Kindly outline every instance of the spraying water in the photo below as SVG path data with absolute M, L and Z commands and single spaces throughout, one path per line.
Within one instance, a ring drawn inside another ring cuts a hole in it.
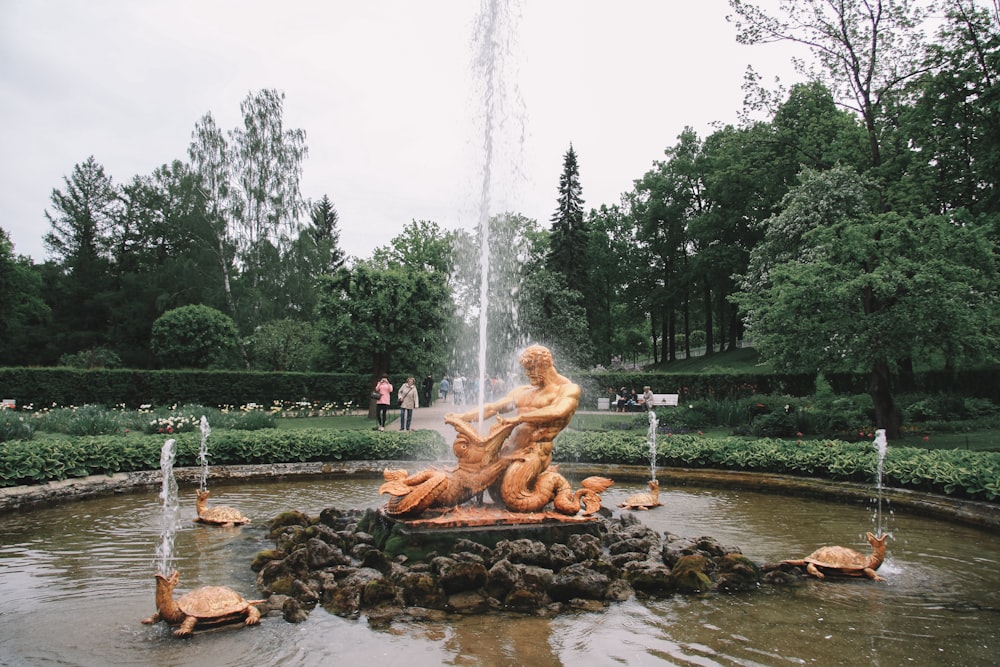
M 656 480 L 657 435 L 658 419 L 654 409 L 650 408 L 648 411 L 648 442 L 650 455 L 651 475 L 651 480 Z
M 883 516 L 882 506 L 883 502 L 883 489 L 884 463 L 888 446 L 886 436 L 886 431 L 883 429 L 878 429 L 873 444 L 878 453 L 876 477 L 877 503 L 876 508 L 875 519 L 876 535 L 880 535 L 884 534 Z
M 173 570 L 173 556 L 174 537 L 179 526 L 178 511 L 179 506 L 178 497 L 178 486 L 173 473 L 173 468 L 175 453 L 175 439 L 167 439 L 162 448 L 160 465 L 162 477 L 162 489 L 160 494 L 163 509 L 161 520 L 160 542 L 156 551 L 156 560 L 157 572 L 166 576 Z
M 479 423 L 482 424 L 488 377 L 487 341 L 490 337 L 488 324 L 491 245 L 491 211 L 493 204 L 493 180 L 497 157 L 500 152 L 499 131 L 505 116 L 506 92 L 505 61 L 513 35 L 513 14 L 507 0 L 483 0 L 475 26 L 473 68 L 478 84 L 482 87 L 481 96 L 483 107 L 483 136 L 482 141 L 483 163 L 478 211 L 479 249 L 478 375 L 476 400 L 479 407 Z
M 207 418 L 203 415 L 200 421 L 200 428 L 201 436 L 199 454 L 199 462 L 201 466 L 200 490 L 203 491 L 207 490 L 208 467 L 208 454 L 207 439 L 211 432 Z

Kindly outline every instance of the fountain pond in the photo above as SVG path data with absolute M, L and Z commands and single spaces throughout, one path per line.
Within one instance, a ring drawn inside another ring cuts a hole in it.
M 847 580 L 824 582 L 810 579 L 789 587 L 765 586 L 753 594 L 632 598 L 595 612 L 573 611 L 551 618 L 512 615 L 458 616 L 372 627 L 364 618 L 340 618 L 317 606 L 302 624 L 289 624 L 275 611 L 255 627 L 231 627 L 178 641 L 165 625 L 145 626 L 139 621 L 154 611 L 152 574 L 161 533 L 162 499 L 154 489 L 0 513 L 0 664 L 147 665 L 292 665 L 361 664 L 405 655 L 407 665 L 645 665 L 922 664 L 955 665 L 988 664 L 1000 654 L 1000 537 L 992 531 L 894 512 L 887 559 L 879 572 L 887 581 Z M 872 512 L 863 506 L 737 490 L 672 486 L 661 491 L 662 507 L 636 514 L 650 528 L 686 537 L 711 536 L 762 564 L 803 556 L 822 544 L 836 543 L 866 552 L 864 533 L 873 528 Z M 343 509 L 377 507 L 385 501 L 374 492 L 381 480 L 353 477 L 214 484 L 218 496 L 239 507 L 255 521 L 247 526 L 228 528 L 193 523 L 195 487 L 180 488 L 180 524 L 174 540 L 174 565 L 181 573 L 180 592 L 206 584 L 230 586 L 251 598 L 258 592 L 249 564 L 259 550 L 273 546 L 266 533 L 266 521 L 289 508 L 315 515 L 328 506 Z M 619 481 L 603 495 L 608 509 L 645 487 L 645 472 L 638 468 L 633 481 Z

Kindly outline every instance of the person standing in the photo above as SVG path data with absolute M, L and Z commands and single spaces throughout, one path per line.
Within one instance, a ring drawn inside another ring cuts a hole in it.
M 432 393 L 434 382 L 431 374 L 429 374 L 423 379 L 421 387 L 423 400 L 422 403 L 425 407 L 429 407 L 433 404 L 432 397 Z
M 459 374 L 453 379 L 452 386 L 453 404 L 460 405 L 464 403 L 465 380 L 463 375 Z
M 450 389 L 450 383 L 449 378 L 447 375 L 442 378 L 439 387 L 440 398 L 444 401 L 448 400 L 447 399 L 448 393 Z
M 653 394 L 650 386 L 643 386 L 643 393 L 642 397 L 644 406 L 646 411 L 652 410 Z
M 418 391 L 413 377 L 409 377 L 404 385 L 400 388 L 398 396 L 400 409 L 400 431 L 412 431 L 412 420 L 413 410 L 418 407 Z
M 384 431 L 391 394 L 393 390 L 392 384 L 388 381 L 387 376 L 383 375 L 375 387 L 373 392 L 378 394 L 376 409 L 376 414 L 379 431 Z

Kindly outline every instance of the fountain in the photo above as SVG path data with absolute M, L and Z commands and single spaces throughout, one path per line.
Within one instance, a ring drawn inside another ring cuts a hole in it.
M 162 478 L 160 497 L 162 501 L 160 539 L 156 552 L 156 572 L 166 575 L 173 569 L 174 549 L 174 540 L 178 525 L 178 485 L 174 476 L 173 469 L 175 454 L 175 439 L 167 439 L 161 449 L 160 467 Z
M 289 624 L 273 609 L 256 628 L 203 634 L 180 644 L 160 627 L 139 624 L 151 611 L 150 544 L 157 534 L 162 505 L 158 487 L 0 512 L 0 596 L 4 601 L 4 620 L 0 627 L 0 652 L 9 664 L 70 664 L 88 667 L 146 664 L 207 667 L 236 664 L 317 666 L 337 660 L 345 664 L 363 664 L 402 654 L 413 667 L 447 664 L 507 665 L 513 662 L 551 667 L 576 664 L 847 664 L 858 659 L 883 665 L 927 662 L 927 656 L 938 656 L 942 664 L 990 664 L 1000 651 L 995 593 L 1000 583 L 1000 533 L 898 507 L 893 519 L 901 538 L 894 541 L 885 585 L 855 578 L 826 584 L 810 578 L 793 587 L 770 587 L 758 594 L 682 596 L 638 595 L 588 614 L 582 601 L 558 615 L 475 616 L 408 608 L 397 618 L 340 616 L 318 605 L 303 624 Z M 854 535 L 871 517 L 865 504 L 735 489 L 712 488 L 690 479 L 662 494 L 667 511 L 641 513 L 642 523 L 657 534 L 712 535 L 723 544 L 737 544 L 750 559 L 765 563 L 805 554 L 834 535 Z M 253 516 L 273 517 L 291 506 L 314 518 L 334 504 L 346 518 L 384 503 L 372 490 L 378 466 L 358 475 L 274 479 L 270 476 L 226 485 L 227 493 Z M 255 597 L 257 574 L 246 566 L 259 551 L 272 545 L 264 521 L 242 528 L 240 532 L 205 530 L 183 521 L 176 535 L 177 564 L 184 575 L 179 585 L 221 584 Z M 646 484 L 647 465 L 616 470 L 616 485 L 602 494 L 605 506 L 613 507 Z M 99 632 L 95 623 L 81 622 L 83 616 L 100 619 Z
M 208 447 L 207 443 L 211 430 L 206 416 L 202 415 L 199 426 L 201 436 L 200 441 L 198 460 L 201 467 L 201 475 L 199 487 L 201 491 L 207 490 L 207 482 L 209 470 L 208 465 Z
M 654 409 L 650 407 L 647 412 L 649 424 L 647 434 L 647 438 L 650 455 L 651 481 L 656 481 L 657 438 L 658 419 Z
M 888 447 L 886 436 L 886 431 L 878 428 L 873 445 L 876 449 L 878 456 L 875 481 L 877 495 L 874 519 L 876 531 L 876 535 L 885 535 L 885 528 L 883 520 L 883 489 L 884 465 Z

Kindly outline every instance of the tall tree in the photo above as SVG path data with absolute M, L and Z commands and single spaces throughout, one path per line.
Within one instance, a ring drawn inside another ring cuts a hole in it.
M 589 241 L 589 230 L 585 222 L 583 207 L 582 191 L 576 154 L 571 144 L 564 157 L 563 170 L 559 180 L 558 199 L 557 209 L 551 220 L 550 243 L 547 266 L 550 270 L 565 277 L 566 285 L 585 292 L 588 281 L 587 252 Z
M 328 351 L 327 365 L 332 370 L 371 373 L 372 379 L 384 374 L 417 374 L 421 369 L 441 367 L 444 355 L 441 333 L 450 314 L 445 275 L 439 273 L 415 271 L 400 266 L 382 269 L 376 269 L 363 261 L 351 268 L 341 268 L 333 275 L 320 277 L 316 316 L 320 337 Z
M 1000 212 L 1000 58 L 1000 26 L 986 9 L 977 6 L 973 0 L 949 0 L 943 3 L 945 18 L 938 31 L 938 40 L 928 45 L 925 60 L 927 72 L 912 84 L 913 103 L 902 110 L 901 123 L 912 150 L 913 164 L 897 190 L 897 206 L 907 210 L 945 212 L 963 207 L 974 213 Z
M 887 117 L 887 110 L 902 93 L 906 83 L 919 74 L 922 68 L 919 59 L 923 42 L 921 27 L 925 12 L 920 3 L 910 0 L 780 0 L 774 15 L 745 0 L 728 0 L 736 15 L 737 40 L 744 45 L 786 41 L 802 45 L 814 56 L 815 62 L 795 61 L 798 69 L 807 79 L 823 81 L 834 94 L 838 102 L 851 108 L 862 118 L 867 134 L 871 165 L 877 170 L 883 165 L 883 137 L 892 124 Z
M 291 241 L 298 235 L 297 219 L 303 205 L 299 187 L 303 159 L 307 153 L 304 130 L 285 130 L 283 123 L 283 93 L 272 89 L 249 94 L 240 105 L 244 126 L 232 129 L 225 138 L 209 113 L 196 125 L 189 151 L 192 167 L 199 176 L 201 189 L 207 199 L 206 214 L 212 234 L 211 242 L 222 270 L 223 286 L 230 312 L 241 331 L 249 331 L 275 313 L 264 306 L 270 292 L 272 297 L 283 290 L 272 281 L 281 276 L 280 267 Z
M 343 265 L 346 259 L 345 254 L 340 245 L 339 215 L 328 195 L 324 196 L 310 208 L 310 224 L 301 232 L 300 239 L 303 234 L 316 254 L 316 274 L 332 274 Z
M 8 233 L 0 227 L 0 312 L 4 313 L 0 321 L 0 340 L 3 344 L 0 348 L 0 365 L 7 366 L 37 364 L 43 361 L 36 341 L 43 340 L 42 329 L 50 316 L 50 307 L 43 301 L 41 275 L 34 269 L 29 257 L 15 255 Z
M 52 308 L 56 345 L 68 353 L 104 346 L 107 342 L 107 309 L 102 300 L 102 295 L 109 290 L 110 236 L 119 203 L 117 189 L 103 167 L 91 156 L 84 163 L 75 165 L 70 177 L 64 178 L 65 190 L 54 189 L 51 195 L 53 212 L 45 211 L 45 216 L 50 224 L 50 230 L 43 238 L 44 246 L 62 269 L 58 283 L 46 285 L 48 300 Z
M 804 171 L 801 184 L 787 194 L 784 210 L 767 224 L 764 241 L 752 252 L 751 267 L 734 299 L 741 305 L 757 348 L 780 368 L 831 370 L 867 369 L 877 428 L 885 428 L 890 439 L 899 436 L 902 418 L 893 396 L 893 378 L 911 358 L 942 351 L 953 360 L 995 358 L 1000 338 L 997 294 L 997 243 L 994 230 L 967 218 L 959 220 L 936 216 L 918 218 L 878 212 L 876 187 L 870 181 L 843 167 L 824 172 Z

